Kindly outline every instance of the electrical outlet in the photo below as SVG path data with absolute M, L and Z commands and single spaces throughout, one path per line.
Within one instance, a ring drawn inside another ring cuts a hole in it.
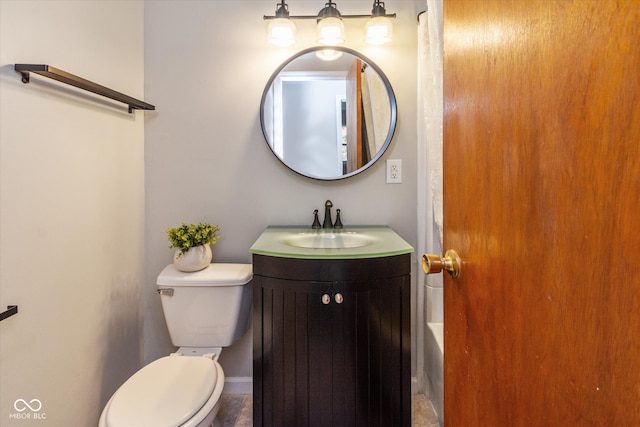
M 386 162 L 386 183 L 402 183 L 402 161 L 399 159 L 388 159 Z

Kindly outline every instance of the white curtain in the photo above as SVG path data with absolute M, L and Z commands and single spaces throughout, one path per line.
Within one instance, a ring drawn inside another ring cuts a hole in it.
M 443 131 L 443 47 L 442 33 L 443 11 L 442 0 L 426 0 L 427 11 L 418 16 L 418 25 L 417 116 L 418 192 L 417 196 L 418 222 L 418 258 L 424 253 L 443 254 L 442 159 Z M 424 326 L 438 324 L 441 331 L 443 319 L 442 275 L 433 275 L 425 276 L 420 267 L 417 267 L 417 294 L 417 369 L 419 385 L 429 389 L 432 401 L 441 415 L 442 411 L 442 388 L 433 383 L 433 378 L 442 378 L 442 372 L 434 372 L 436 364 L 431 360 L 426 364 L 425 351 L 432 358 L 433 339 L 425 341 L 431 333 Z
M 442 54 L 442 0 L 427 0 L 428 12 L 422 13 L 419 17 L 418 56 L 418 141 L 419 159 L 424 163 L 420 169 L 424 174 L 421 181 L 425 186 L 421 193 L 425 198 L 425 210 L 424 215 L 427 219 L 431 218 L 431 224 L 427 223 L 425 237 L 428 241 L 427 246 L 433 243 L 440 243 L 432 250 L 441 250 L 443 237 L 442 232 L 442 152 L 443 132 L 442 128 L 443 106 L 442 75 L 443 71 Z

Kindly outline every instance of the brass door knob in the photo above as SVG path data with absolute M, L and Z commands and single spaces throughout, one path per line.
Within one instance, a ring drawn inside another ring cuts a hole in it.
M 455 279 L 460 276 L 461 262 L 460 258 L 455 250 L 448 250 L 443 258 L 437 255 L 429 254 L 424 254 L 422 257 L 422 267 L 426 275 L 427 274 L 434 274 L 439 273 L 443 270 L 447 271 L 453 279 Z

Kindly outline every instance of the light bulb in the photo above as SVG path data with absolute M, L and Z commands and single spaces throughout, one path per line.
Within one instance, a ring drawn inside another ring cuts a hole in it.
M 344 26 L 341 19 L 334 17 L 328 17 L 320 20 L 317 25 L 317 33 L 318 37 L 317 42 L 323 45 L 337 45 L 344 42 Z
M 270 21 L 268 27 L 268 42 L 277 46 L 289 46 L 295 43 L 296 28 L 294 24 L 290 19 L 284 18 L 275 18 Z
M 383 16 L 378 16 L 370 19 L 365 26 L 365 41 L 370 44 L 380 45 L 392 41 L 392 37 L 393 29 L 391 20 Z

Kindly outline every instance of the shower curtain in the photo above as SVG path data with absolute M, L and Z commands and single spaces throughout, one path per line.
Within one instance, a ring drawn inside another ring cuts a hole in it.
M 442 127 L 443 111 L 442 78 L 442 0 L 427 0 L 428 12 L 421 13 L 418 18 L 419 24 L 418 43 L 418 148 L 421 153 L 420 159 L 423 163 L 421 170 L 426 171 L 423 181 L 426 187 L 423 193 L 427 199 L 425 205 L 430 208 L 429 212 L 425 212 L 427 218 L 431 217 L 434 229 L 433 236 L 429 238 L 431 234 L 428 230 L 425 236 L 441 246 L 433 249 L 442 249 Z
M 443 126 L 443 64 L 442 53 L 443 15 L 442 0 L 426 0 L 427 11 L 418 15 L 418 104 L 417 108 L 418 192 L 418 257 L 423 253 L 443 254 L 442 164 Z M 443 306 L 442 275 L 426 275 L 418 267 L 417 288 L 417 343 L 418 347 L 417 360 L 418 381 L 434 405 L 441 421 L 443 414 Z

